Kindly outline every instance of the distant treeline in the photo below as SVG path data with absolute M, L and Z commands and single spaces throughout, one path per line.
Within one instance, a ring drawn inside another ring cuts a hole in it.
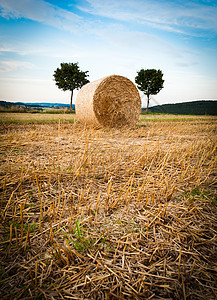
M 0 111 L 3 112 L 21 112 L 38 111 L 42 111 L 43 109 L 43 108 L 36 104 L 37 105 L 28 105 L 21 102 L 16 102 L 16 103 L 4 101 L 0 101 Z
M 154 106 L 149 108 L 149 112 L 156 113 L 163 113 L 176 114 L 205 115 L 217 115 L 217 100 L 203 100 L 199 101 L 196 101 L 180 103 L 172 104 L 166 104 Z
M 53 103 L 31 103 L 15 102 L 11 102 L 0 100 L 0 111 L 3 112 L 41 112 L 46 110 L 47 109 L 53 109 L 58 110 L 58 109 L 62 110 L 69 109 L 69 104 Z M 73 104 L 72 109 L 75 110 L 75 105 L 74 106 Z
M 149 107 L 149 113 L 163 113 L 174 114 L 207 115 L 217 115 L 217 100 L 203 100 L 199 101 L 196 101 L 180 103 L 172 104 L 166 104 Z M 28 103 L 16 102 L 16 103 L 4 101 L 0 101 L 0 111 L 11 112 L 30 112 L 45 111 L 46 109 L 65 110 L 69 110 L 69 104 L 53 103 Z M 74 112 L 75 106 L 73 103 L 72 108 Z M 142 108 L 142 112 L 144 112 L 146 108 Z

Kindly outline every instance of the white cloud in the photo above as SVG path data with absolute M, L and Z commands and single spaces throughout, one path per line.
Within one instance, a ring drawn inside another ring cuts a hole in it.
M 33 102 L 49 102 L 70 103 L 70 91 L 63 91 L 57 88 L 57 87 L 52 79 L 43 79 L 37 78 L 33 79 L 29 78 L 14 78 L 0 77 L 0 81 L 1 91 L 0 99 L 10 101 Z M 75 91 L 73 98 L 73 103 L 75 102 L 77 91 Z
M 123 21 L 131 21 L 136 23 L 145 24 L 161 29 L 194 35 L 200 33 L 194 31 L 201 30 L 210 30 L 216 33 L 217 31 L 217 7 L 200 4 L 187 1 L 174 2 L 174 1 L 144 0 L 118 0 L 120 1 L 112 0 L 87 0 L 89 7 L 79 6 L 79 9 L 95 15 L 97 15 Z
M 9 72 L 15 70 L 19 68 L 29 69 L 33 69 L 34 67 L 34 65 L 28 62 L 12 60 L 7 60 L 3 61 L 0 61 L 0 72 Z
M 136 24 L 149 26 L 163 30 L 191 35 L 205 35 L 205 32 L 210 31 L 210 35 L 217 33 L 217 9 L 216 5 L 208 5 L 185 0 L 179 2 L 175 2 L 171 0 L 166 1 L 154 0 L 151 1 L 147 0 L 87 0 L 77 6 L 80 10 L 100 17 L 106 17 L 114 20 L 132 22 Z M 95 27 L 100 27 L 100 20 L 95 19 L 92 24 L 90 20 L 85 20 L 80 16 L 70 11 L 66 10 L 42 0 L 0 0 L 0 15 L 5 18 L 25 18 L 29 19 L 72 32 L 85 31 Z
M 113 25 L 109 28 L 95 32 L 95 34 L 100 36 L 100 37 L 108 42 L 112 45 L 120 48 L 125 50 L 125 52 L 135 53 L 140 53 L 144 55 L 149 54 L 151 57 L 160 51 L 161 51 L 161 54 L 165 53 L 169 54 L 174 57 L 181 57 L 181 50 L 179 50 L 159 37 L 143 32 L 136 31 L 132 32 L 127 30 L 123 27 Z
M 21 18 L 23 17 L 29 19 L 49 25 L 66 30 L 73 32 L 78 30 L 78 27 L 81 20 L 81 17 L 73 13 L 66 10 L 60 8 L 42 0 L 0 0 L 0 6 L 1 10 L 0 15 L 5 18 Z
M 165 69 L 183 66 L 190 67 L 196 64 L 198 59 L 198 55 L 197 52 L 188 50 L 184 45 L 180 46 L 168 42 L 159 36 L 155 36 L 144 32 L 135 31 L 133 32 L 128 30 L 123 26 L 112 24 L 110 27 L 96 31 L 95 34 L 99 36 L 102 41 L 102 46 L 98 49 L 90 44 L 88 48 L 90 56 L 96 60 L 104 60 L 104 69 L 111 69 L 111 61 L 115 62 L 112 67 L 116 69 L 119 68 L 123 68 L 126 73 L 127 68 L 135 72 L 135 67 L 137 69 L 142 67 L 147 68 L 161 68 Z
M 19 43 L 21 42 L 16 41 L 16 45 L 14 45 L 14 42 L 0 43 L 0 54 L 4 54 L 11 53 L 17 54 L 23 56 L 27 55 L 44 53 L 49 51 L 49 49 L 42 46 L 36 48 L 29 44 L 29 43 L 27 44 L 23 42 Z
M 63 29 L 63 31 L 55 30 L 34 23 L 34 29 L 39 31 L 31 32 L 22 27 L 23 32 L 18 32 L 16 26 L 17 22 L 11 22 L 8 30 L 9 35 L 2 31 L 0 38 L 0 71 L 5 79 L 0 78 L 0 97 L 6 99 L 22 100 L 61 101 L 68 102 L 70 97 L 67 92 L 59 90 L 52 79 L 53 71 L 62 62 L 78 62 L 82 70 L 89 70 L 89 79 L 93 80 L 111 74 L 117 74 L 125 76 L 134 81 L 137 72 L 141 68 L 161 68 L 165 76 L 165 88 L 155 97 L 160 103 L 181 100 L 186 100 L 203 97 L 207 98 L 216 95 L 216 83 L 209 78 L 216 77 L 215 54 L 210 55 L 214 41 L 206 39 L 206 47 L 211 49 L 205 49 L 203 39 L 193 39 L 189 36 L 179 39 L 180 35 L 168 35 L 157 30 L 150 30 L 151 27 L 164 30 L 195 35 L 200 35 L 200 31 L 208 30 L 207 37 L 214 35 L 217 29 L 216 7 L 202 6 L 196 3 L 197 0 L 186 1 L 158 0 L 79 0 L 80 9 L 89 13 L 84 18 L 72 13 L 73 8 L 76 4 L 70 6 L 71 12 L 58 7 L 52 4 L 54 0 L 0 0 L 0 16 L 7 18 L 26 18 L 44 24 Z M 206 80 L 195 75 L 203 73 Z M 195 47 L 192 45 L 196 40 Z M 46 80 L 36 80 L 41 78 Z

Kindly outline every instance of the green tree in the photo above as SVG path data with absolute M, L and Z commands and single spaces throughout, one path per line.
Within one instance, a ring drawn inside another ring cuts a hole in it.
M 150 99 L 150 95 L 156 95 L 163 87 L 164 80 L 163 79 L 163 74 L 161 70 L 151 69 L 145 69 L 147 70 L 141 69 L 138 73 L 137 71 L 137 76 L 135 77 L 135 81 L 137 85 L 138 89 L 140 89 L 147 97 L 147 104 L 146 111 L 148 111 L 149 103 Z
M 61 63 L 61 68 L 58 68 L 55 70 L 53 75 L 56 82 L 56 85 L 61 89 L 65 91 L 70 89 L 71 93 L 70 110 L 72 110 L 72 106 L 73 92 L 75 89 L 79 89 L 84 85 L 88 83 L 89 81 L 86 77 L 90 76 L 86 74 L 88 73 L 88 71 L 84 72 L 79 69 L 78 63 Z

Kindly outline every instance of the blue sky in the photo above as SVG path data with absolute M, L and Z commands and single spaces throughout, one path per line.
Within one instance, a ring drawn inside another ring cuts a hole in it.
M 53 79 L 54 70 L 59 67 L 61 62 L 78 62 L 82 71 L 89 71 L 89 80 L 92 81 L 108 75 L 115 74 L 125 76 L 134 81 L 137 71 L 150 68 L 161 69 L 164 74 L 164 88 L 154 97 L 150 104 L 174 103 L 202 99 L 217 99 L 217 0 L 194 0 L 190 1 L 182 0 L 70 0 L 0 0 L 0 99 L 8 101 L 39 102 L 54 102 L 69 103 L 70 97 L 70 91 L 65 92 L 58 89 Z M 73 102 L 76 98 L 76 92 Z

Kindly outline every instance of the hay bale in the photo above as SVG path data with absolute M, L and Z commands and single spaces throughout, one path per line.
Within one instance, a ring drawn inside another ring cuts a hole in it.
M 135 126 L 141 112 L 141 101 L 139 93 L 136 87 L 128 78 L 117 75 L 111 75 L 84 85 L 78 93 L 75 106 L 77 118 L 84 124 L 95 126 L 112 127 Z

